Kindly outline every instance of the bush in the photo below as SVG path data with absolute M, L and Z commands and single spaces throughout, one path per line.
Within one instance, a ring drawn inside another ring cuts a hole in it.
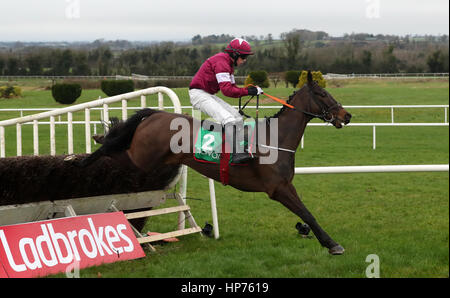
M 319 71 L 312 71 L 312 74 L 313 80 L 317 82 L 320 87 L 325 88 L 326 88 L 326 81 L 323 77 L 322 73 Z M 297 88 L 301 88 L 307 81 L 307 71 L 303 70 L 299 78 L 299 81 L 297 85 Z
M 252 71 L 254 72 L 250 72 L 246 79 L 244 84 L 247 86 L 248 85 L 256 85 L 262 88 L 268 88 L 270 84 L 269 85 L 268 75 L 266 71 Z
M 17 86 L 13 86 L 13 95 L 17 97 L 21 97 L 22 96 L 22 92 L 21 88 Z
M 0 98 L 6 98 L 21 97 L 22 95 L 22 91 L 20 87 L 16 86 L 1 86 L 0 89 Z
M 293 87 L 296 87 L 299 81 L 299 76 L 300 78 L 301 72 L 299 71 L 289 71 L 285 72 L 285 79 L 286 85 L 287 87 L 288 83 L 292 84 Z
M 58 102 L 62 104 L 71 104 L 73 103 L 80 97 L 82 90 L 81 86 L 78 84 L 56 84 L 52 86 L 52 95 L 54 99 Z
M 101 88 L 104 93 L 108 96 L 113 96 L 126 93 L 133 92 L 134 90 L 134 82 L 131 80 L 105 80 L 101 82 Z

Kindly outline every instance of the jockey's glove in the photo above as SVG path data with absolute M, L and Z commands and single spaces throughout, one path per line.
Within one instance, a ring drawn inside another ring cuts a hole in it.
M 260 87 L 256 86 L 257 87 L 251 86 L 250 85 L 247 89 L 248 91 L 248 95 L 253 95 L 251 96 L 260 95 L 264 93 L 262 89 Z

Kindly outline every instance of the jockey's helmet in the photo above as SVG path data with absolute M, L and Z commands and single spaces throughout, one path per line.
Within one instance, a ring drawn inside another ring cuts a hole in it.
M 225 50 L 226 52 L 231 53 L 238 54 L 235 56 L 248 55 L 253 55 L 254 53 L 252 52 L 250 44 L 245 40 L 241 38 L 234 38 L 228 45 Z

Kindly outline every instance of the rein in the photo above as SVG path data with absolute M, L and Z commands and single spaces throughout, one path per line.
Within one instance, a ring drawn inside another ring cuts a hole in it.
M 325 122 L 330 123 L 334 121 L 335 117 L 329 112 L 333 109 L 337 107 L 341 107 L 341 104 L 337 102 L 333 106 L 328 107 L 323 103 L 315 97 L 315 92 L 308 87 L 308 90 L 313 102 L 321 109 L 321 114 L 317 114 L 297 108 L 284 100 L 271 95 L 264 92 L 263 94 L 267 97 L 282 104 L 282 105 L 291 109 L 292 110 L 300 112 L 311 117 L 320 119 Z M 256 145 L 266 148 L 271 149 L 293 153 L 297 152 L 296 151 L 279 147 L 270 146 L 262 144 L 258 144 L 258 141 Z M 253 96 L 247 100 L 245 104 L 241 108 L 241 103 L 242 97 L 239 98 L 239 113 L 247 118 L 252 118 L 243 112 L 243 110 L 247 105 L 255 96 Z M 257 95 L 256 118 L 258 120 L 259 95 Z M 327 115 L 331 115 L 331 118 L 327 119 Z M 309 107 L 311 103 L 309 100 Z
M 247 115 L 243 110 L 247 105 L 254 97 L 255 96 L 251 96 L 244 105 L 244 106 L 241 107 L 241 103 L 242 97 L 239 97 L 239 107 L 238 111 L 239 113 L 247 118 L 251 118 L 251 116 Z

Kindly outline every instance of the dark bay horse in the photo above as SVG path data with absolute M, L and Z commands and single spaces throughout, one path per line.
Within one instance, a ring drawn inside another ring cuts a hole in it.
M 258 159 L 254 159 L 245 166 L 233 166 L 229 168 L 229 185 L 239 190 L 251 192 L 265 192 L 272 199 L 278 201 L 298 216 L 309 225 L 321 245 L 328 248 L 330 254 L 340 254 L 344 253 L 344 248 L 332 239 L 320 226 L 312 215 L 301 201 L 293 185 L 295 152 L 301 140 L 308 122 L 314 118 L 318 118 L 339 128 L 350 122 L 351 115 L 325 90 L 316 83 L 309 71 L 307 83 L 290 97 L 288 103 L 292 108 L 284 107 L 272 117 L 265 120 L 267 126 L 274 119 L 278 120 L 278 147 L 270 150 L 278 150 L 278 156 L 276 162 L 269 164 L 261 164 Z M 112 128 L 103 141 L 103 145 L 82 162 L 84 167 L 103 155 L 112 155 L 122 152 L 126 152 L 132 162 L 139 168 L 145 170 L 153 169 L 162 163 L 168 165 L 186 165 L 200 173 L 215 180 L 220 182 L 219 164 L 201 163 L 195 160 L 192 153 L 193 143 L 189 144 L 191 153 L 173 153 L 170 144 L 172 137 L 180 131 L 170 129 L 171 121 L 181 117 L 190 123 L 190 140 L 193 140 L 193 117 L 149 109 L 145 109 L 138 112 L 127 120 Z M 257 149 L 256 154 L 264 155 L 263 150 Z M 292 151 L 283 151 L 279 148 L 289 149 Z

